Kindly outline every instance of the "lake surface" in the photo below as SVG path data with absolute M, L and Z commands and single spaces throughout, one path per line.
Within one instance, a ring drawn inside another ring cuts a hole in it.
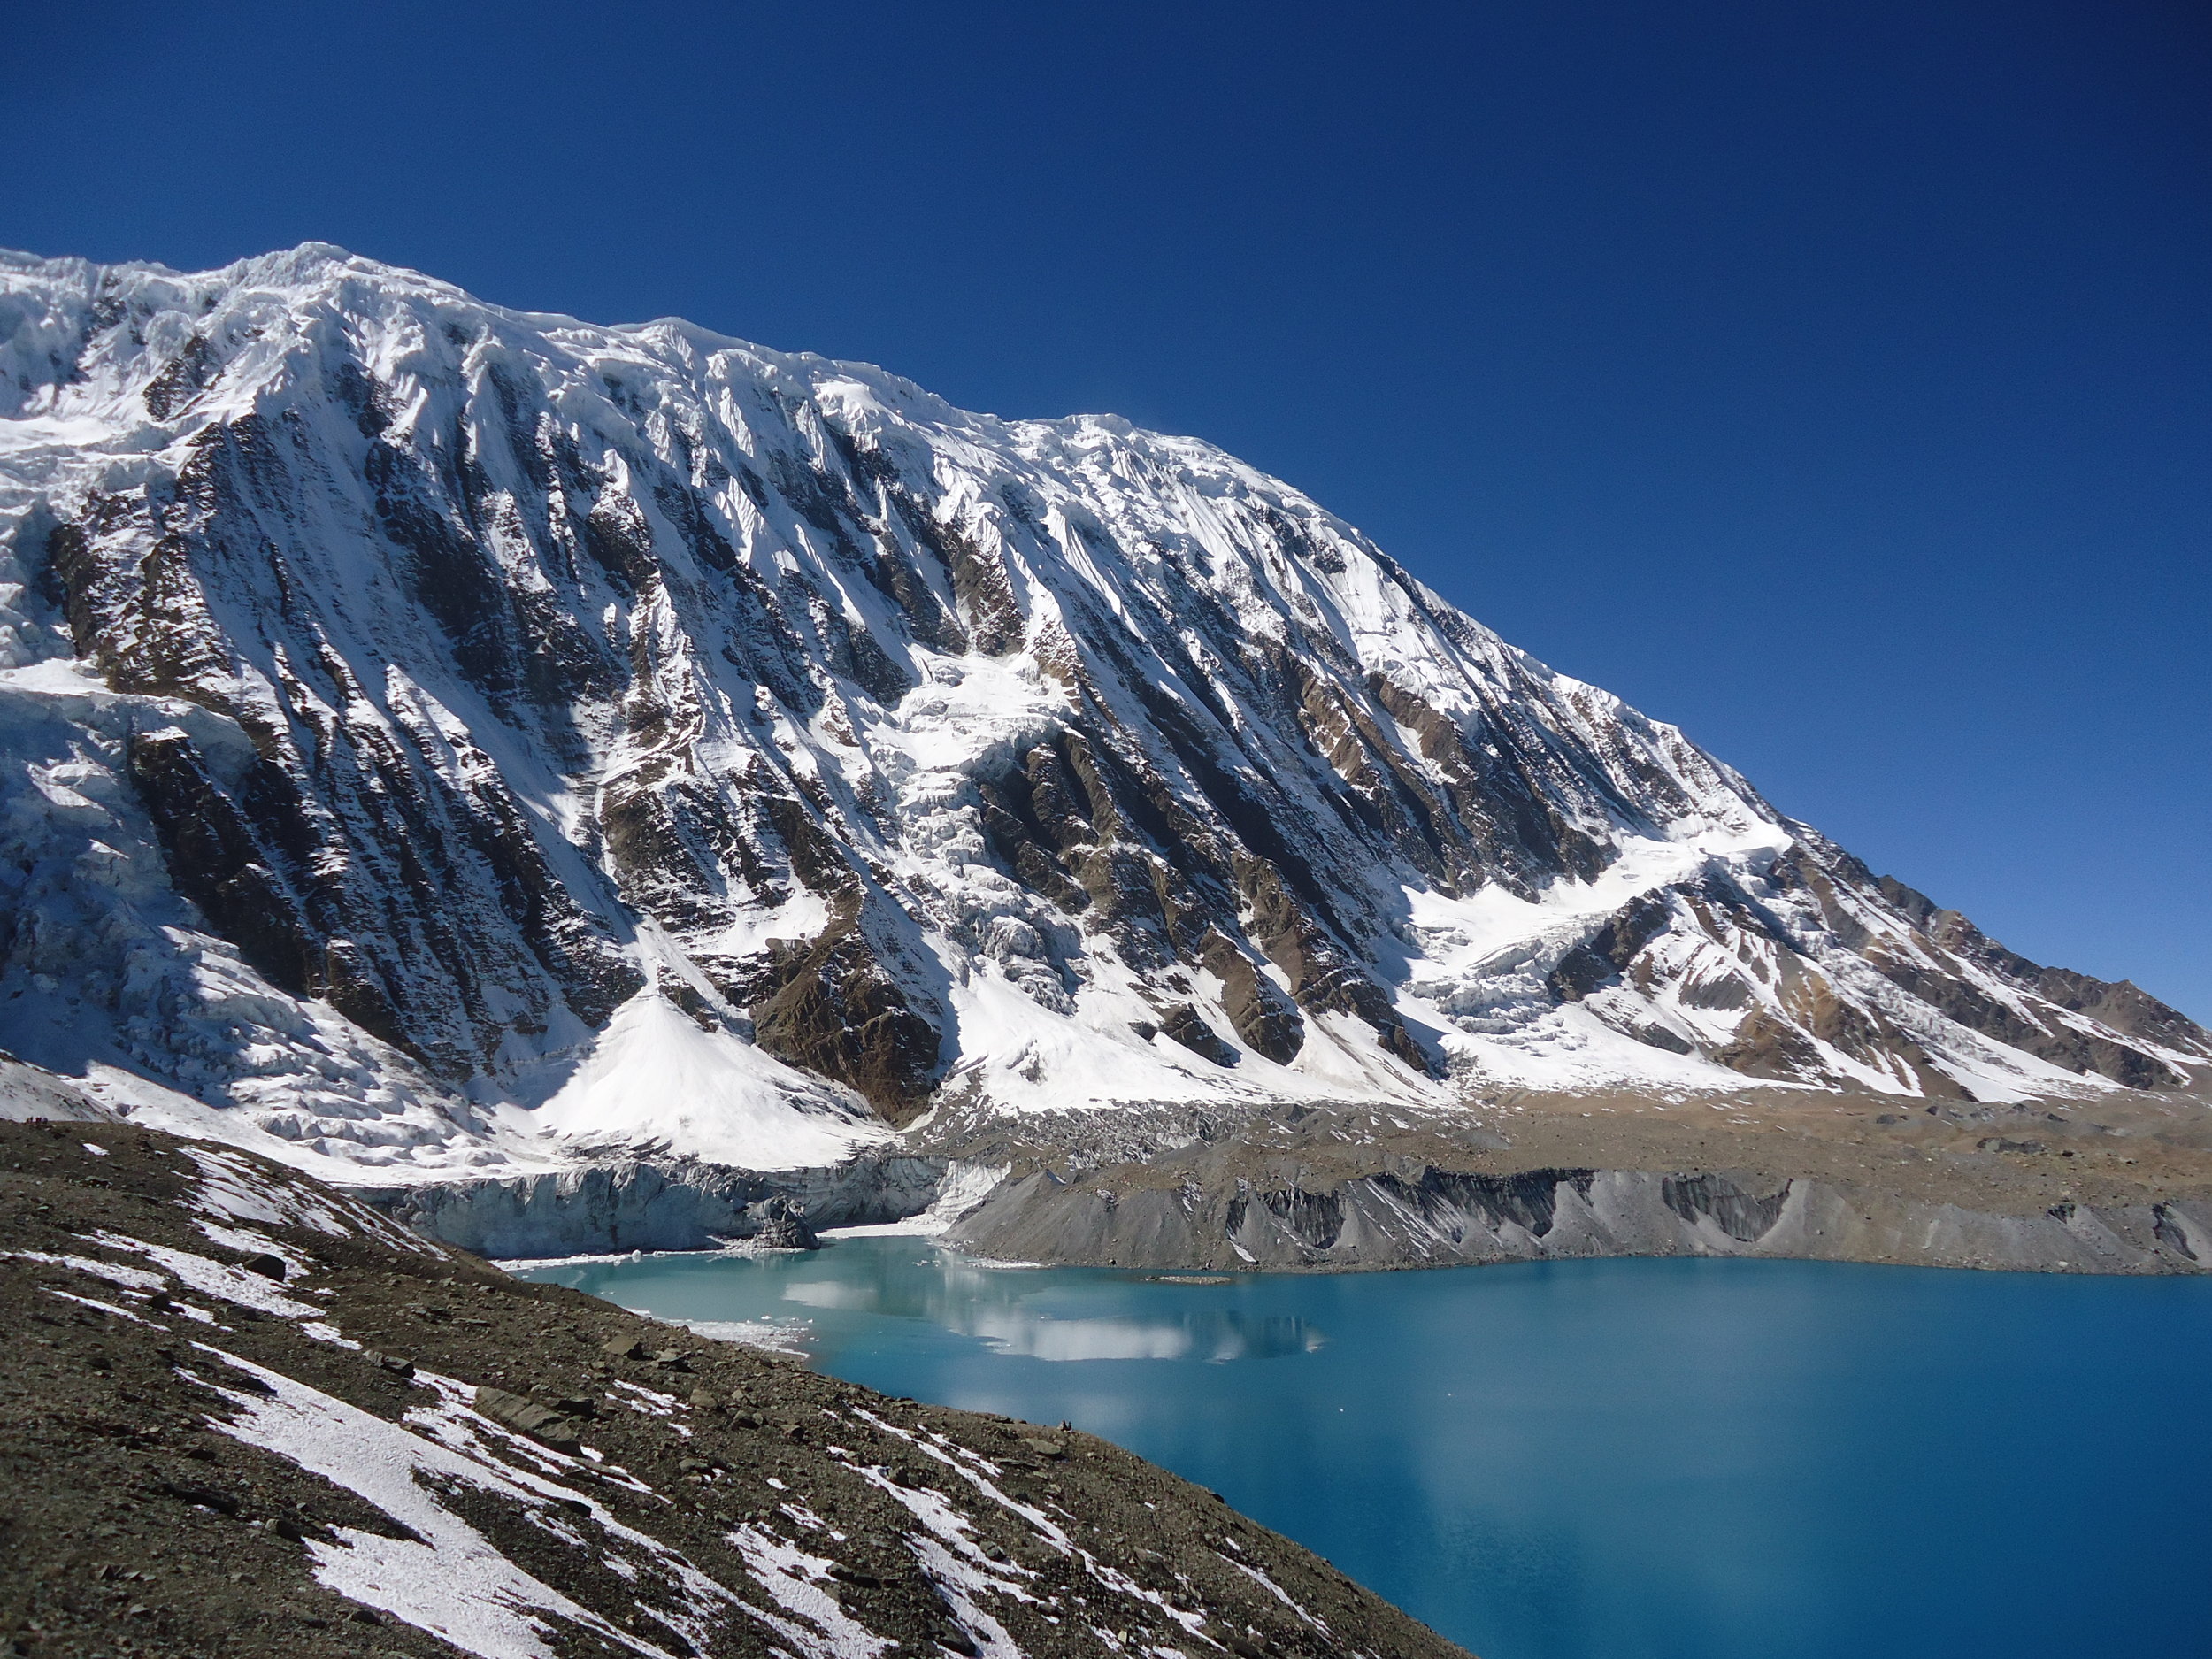
M 2117 1279 L 1762 1261 L 1614 1260 L 1340 1276 L 1251 1275 L 1224 1284 L 1171 1284 L 1108 1270 L 982 1269 L 910 1237 L 857 1237 L 809 1256 L 672 1256 L 549 1267 L 531 1272 L 667 1318 L 804 1321 L 804 1346 L 819 1369 L 885 1392 L 1050 1423 L 1064 1418 L 1222 1493 L 1238 1509 L 1305 1544 L 1486 1659 L 1852 1659 L 2212 1655 L 2212 1279 Z

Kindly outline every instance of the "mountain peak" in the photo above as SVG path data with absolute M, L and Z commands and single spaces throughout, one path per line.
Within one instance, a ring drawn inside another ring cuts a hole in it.
M 613 328 L 488 306 L 435 280 L 311 242 L 204 274 L 9 257 L 0 278 L 0 728 L 8 747 L 0 876 L 12 913 L 39 919 L 2 942 L 11 981 L 37 987 L 0 1012 L 0 1044 L 185 1119 L 252 1125 L 291 1146 L 403 1173 L 646 1144 L 734 1163 L 816 1161 L 928 1113 L 1310 1100 L 1441 1110 L 1486 1086 L 1722 1088 L 1744 1079 L 1955 1101 L 2179 1083 L 2212 1058 L 2205 1033 L 2139 992 L 2030 964 L 1784 816 L 1679 733 L 1504 644 L 1301 493 L 1197 440 L 1150 434 L 1108 414 L 1020 423 L 968 414 L 881 369 L 768 350 L 672 319 Z

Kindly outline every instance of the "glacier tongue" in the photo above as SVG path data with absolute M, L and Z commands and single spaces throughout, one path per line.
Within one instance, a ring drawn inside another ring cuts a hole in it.
M 611 328 L 488 306 L 445 284 L 314 243 L 203 274 L 0 254 L 0 880 L 7 909 L 0 1043 L 125 1105 L 405 1179 L 656 1152 L 757 1169 L 820 1167 L 930 1113 L 1314 1100 L 1447 1110 L 1473 1084 L 1692 1090 L 1762 1081 L 1963 1100 L 2186 1083 L 2212 1061 L 2212 1038 L 2141 992 L 2028 963 L 1776 810 L 1678 732 L 1506 646 L 1307 497 L 1209 446 L 1101 417 L 1016 422 L 962 411 L 879 369 L 766 350 L 673 320 Z

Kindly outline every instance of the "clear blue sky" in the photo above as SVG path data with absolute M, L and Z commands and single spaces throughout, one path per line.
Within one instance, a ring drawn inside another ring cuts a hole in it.
M 1020 416 L 1102 410 L 1213 440 L 1310 490 L 1508 638 L 1683 726 L 1793 811 L 2034 957 L 2137 982 L 2212 1020 L 2212 13 L 2188 0 L 1391 5 L 906 4 L 141 4 L 12 8 L 0 244 L 197 268 L 313 237 L 429 271 L 497 302 L 614 322 L 672 313 L 770 344 L 881 362 L 969 406 Z

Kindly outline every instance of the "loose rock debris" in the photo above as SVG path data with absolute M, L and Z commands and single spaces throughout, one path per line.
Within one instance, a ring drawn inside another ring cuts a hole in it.
M 749 1348 L 708 1343 L 565 1288 L 517 1281 L 273 1164 L 126 1126 L 0 1125 L 0 1300 L 15 1336 L 0 1381 L 0 1625 L 22 1655 L 486 1655 L 486 1659 L 777 1655 L 796 1659 L 1266 1655 L 1280 1659 L 1443 1659 L 1460 1651 L 1302 1549 L 1238 1517 L 1217 1498 L 1087 1434 L 887 1399 Z

